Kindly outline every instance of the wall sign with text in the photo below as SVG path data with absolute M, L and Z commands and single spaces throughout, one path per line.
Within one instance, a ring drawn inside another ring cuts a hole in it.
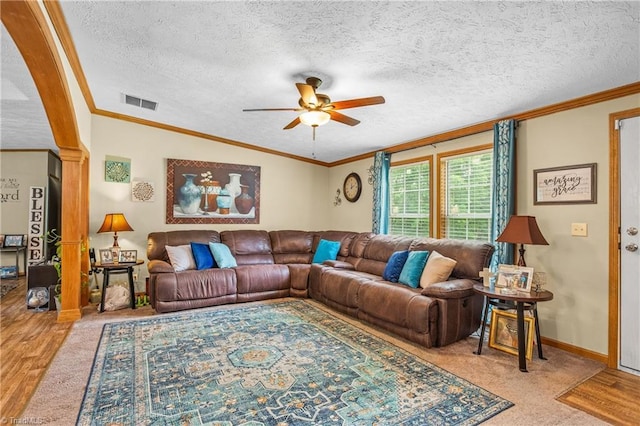
M 23 242 L 28 248 L 28 261 L 29 265 L 37 263 L 44 259 L 45 255 L 43 235 L 46 234 L 45 222 L 46 214 L 46 187 L 41 187 L 31 186 L 29 192 L 30 196 L 29 211 L 28 234 L 28 242 Z
M 534 170 L 534 205 L 557 204 L 597 204 L 596 191 L 597 193 L 596 163 L 585 164 Z

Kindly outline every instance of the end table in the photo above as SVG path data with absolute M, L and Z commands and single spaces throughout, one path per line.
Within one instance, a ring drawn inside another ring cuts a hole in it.
M 503 308 L 508 306 L 509 302 L 515 303 L 515 308 L 517 312 L 517 326 L 519 369 L 523 372 L 528 372 L 526 365 L 524 310 L 531 310 L 534 316 L 535 324 L 536 341 L 538 346 L 538 357 L 544 360 L 542 348 L 537 310 L 537 302 L 548 301 L 553 299 L 553 293 L 546 291 L 517 292 L 516 294 L 502 294 L 499 287 L 497 289 L 493 283 L 490 287 L 485 287 L 481 284 L 477 284 L 472 288 L 475 292 L 483 295 L 485 299 L 485 303 L 482 321 L 480 338 L 476 354 L 481 356 L 481 353 L 489 308 L 491 305 Z
M 103 270 L 103 276 L 104 274 L 101 299 L 100 312 L 104 312 L 104 305 L 105 295 L 109 282 L 109 278 L 111 273 L 119 274 L 124 273 L 128 273 L 128 278 L 130 294 L 130 305 L 131 309 L 136 309 L 135 296 L 135 292 L 133 276 L 133 267 L 141 265 L 145 262 L 142 260 L 137 260 L 136 262 L 124 263 L 102 264 L 96 263 L 91 266 Z

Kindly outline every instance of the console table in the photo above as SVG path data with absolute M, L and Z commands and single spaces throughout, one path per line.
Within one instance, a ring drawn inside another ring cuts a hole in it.
M 104 305 L 106 290 L 109 283 L 109 278 L 111 274 L 119 274 L 126 273 L 128 274 L 128 278 L 130 294 L 130 305 L 131 309 L 136 309 L 135 296 L 135 292 L 133 276 L 133 267 L 141 265 L 145 262 L 142 260 L 137 260 L 136 262 L 126 263 L 122 263 L 104 264 L 96 263 L 92 265 L 92 269 L 102 269 L 103 275 L 104 275 L 103 282 L 101 299 L 100 312 L 104 312 Z
M 17 278 L 20 272 L 19 263 L 19 254 L 23 251 L 23 272 L 26 273 L 27 269 L 27 256 L 26 252 L 27 246 L 18 246 L 16 247 L 1 247 L 0 252 L 15 252 L 15 261 L 16 273 L 15 277 L 3 277 L 6 278 Z
M 475 354 L 480 355 L 481 353 L 489 308 L 492 305 L 501 308 L 515 308 L 517 312 L 517 326 L 519 369 L 523 372 L 527 372 L 526 362 L 525 339 L 524 310 L 530 310 L 534 313 L 536 340 L 538 348 L 538 357 L 544 360 L 542 348 L 537 310 L 537 302 L 548 301 L 553 299 L 553 293 L 546 291 L 517 292 L 516 294 L 503 294 L 500 292 L 501 288 L 496 288 L 494 284 L 489 287 L 485 287 L 481 284 L 477 284 L 472 288 L 475 292 L 483 295 L 485 299 L 485 303 L 482 322 L 480 338 L 477 351 Z

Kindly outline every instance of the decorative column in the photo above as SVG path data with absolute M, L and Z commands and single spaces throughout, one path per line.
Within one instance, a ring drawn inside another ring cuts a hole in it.
M 61 245 L 62 253 L 61 310 L 58 314 L 58 322 L 74 321 L 81 318 L 81 280 L 82 262 L 83 224 L 86 228 L 86 218 L 82 219 L 87 214 L 87 205 L 82 206 L 83 188 L 87 185 L 84 181 L 83 162 L 85 156 L 82 150 L 61 148 L 60 155 L 62 162 L 62 234 Z

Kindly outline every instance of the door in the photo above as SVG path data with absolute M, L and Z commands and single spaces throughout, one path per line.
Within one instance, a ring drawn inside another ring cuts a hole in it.
M 621 245 L 620 260 L 620 353 L 619 369 L 640 375 L 640 235 L 640 172 L 638 166 L 640 162 L 640 117 L 626 118 L 619 121 L 620 137 L 620 238 Z

